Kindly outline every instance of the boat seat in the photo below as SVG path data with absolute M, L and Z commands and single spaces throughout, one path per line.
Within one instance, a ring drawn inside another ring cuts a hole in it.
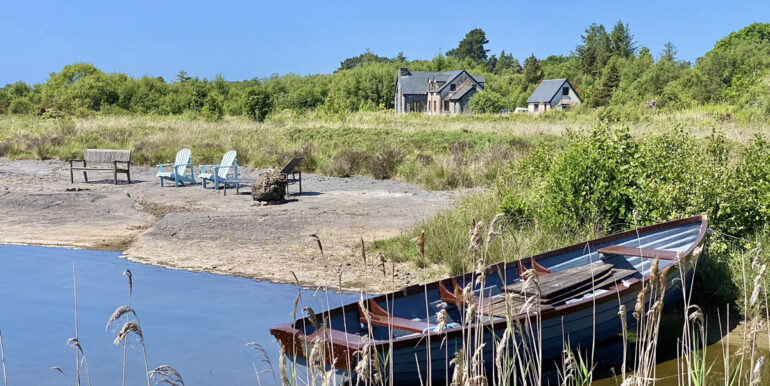
M 583 286 L 587 283 L 597 282 L 611 275 L 612 264 L 600 262 L 590 264 L 554 272 L 546 276 L 541 277 L 539 281 L 539 294 L 536 288 L 532 287 L 525 289 L 525 282 L 521 281 L 515 284 L 505 286 L 504 290 L 526 296 L 534 296 L 538 295 L 543 299 L 551 298 L 566 293 L 571 292 Z
M 597 253 L 608 255 L 613 255 L 628 256 L 646 258 L 658 258 L 661 260 L 675 261 L 678 257 L 678 252 L 676 251 L 655 249 L 632 247 L 616 245 L 613 245 L 597 249 Z
M 421 333 L 432 326 L 430 324 L 422 321 L 416 321 L 404 318 L 396 317 L 391 315 L 372 299 L 368 299 L 367 303 L 368 311 L 372 324 L 374 325 L 396 329 L 416 333 Z M 362 310 L 360 304 L 359 305 L 360 322 L 365 324 L 368 322 L 365 316 L 365 310 Z
M 462 299 L 463 292 L 463 288 L 458 284 L 455 278 L 452 278 L 451 280 L 454 292 L 449 291 L 442 281 L 438 282 L 441 300 L 448 304 L 459 305 L 457 304 L 464 305 L 465 303 Z M 491 303 L 495 297 L 486 297 L 474 295 L 474 300 L 476 304 L 481 305 L 487 305 Z

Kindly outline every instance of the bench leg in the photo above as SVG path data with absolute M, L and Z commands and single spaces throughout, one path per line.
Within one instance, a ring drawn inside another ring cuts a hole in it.
M 114 180 L 114 184 L 117 185 L 118 185 L 117 175 L 117 171 L 115 169 L 113 172 Z
M 85 182 L 88 182 L 87 173 L 86 171 L 83 171 L 83 174 Z
M 70 171 L 71 183 L 74 183 L 74 175 L 73 173 L 72 166 L 70 166 Z
M 129 184 L 133 183 L 131 181 L 130 170 L 127 170 L 126 172 L 128 183 Z

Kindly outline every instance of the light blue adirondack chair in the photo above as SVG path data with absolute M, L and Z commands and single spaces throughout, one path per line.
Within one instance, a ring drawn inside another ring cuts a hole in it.
M 182 183 L 190 183 L 195 184 L 197 183 L 194 177 L 193 163 L 191 156 L 191 150 L 187 148 L 177 151 L 175 162 L 173 163 L 159 164 L 156 175 L 160 180 L 160 186 L 164 186 L 164 180 L 170 180 L 174 181 L 174 186 L 177 187 Z M 171 170 L 164 171 L 164 167 L 170 167 Z
M 235 184 L 234 182 L 230 182 L 229 179 L 238 179 L 238 168 L 236 156 L 237 154 L 235 150 L 230 150 L 224 154 L 221 163 L 218 165 L 200 165 L 201 171 L 199 176 L 203 184 L 203 188 L 206 188 L 206 180 L 210 181 L 214 183 L 214 189 L 218 190 L 220 184 Z M 229 178 L 230 170 L 233 170 L 232 177 Z

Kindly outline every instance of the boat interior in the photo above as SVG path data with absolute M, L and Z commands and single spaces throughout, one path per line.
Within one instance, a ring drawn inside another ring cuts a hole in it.
M 318 328 L 348 343 L 362 343 L 370 333 L 374 340 L 404 339 L 435 331 L 439 312 L 446 310 L 446 330 L 460 328 L 464 309 L 469 306 L 468 299 L 484 309 L 484 322 L 504 319 L 510 312 L 506 304 L 524 305 L 529 297 L 540 300 L 533 303 L 530 299 L 529 306 L 548 308 L 558 308 L 606 294 L 648 274 L 656 258 L 661 270 L 675 263 L 679 254 L 691 250 L 698 241 L 702 225 L 700 220 L 644 233 L 632 235 L 600 244 L 562 250 L 511 263 L 494 265 L 487 268 L 483 287 L 474 281 L 474 274 L 467 274 L 443 280 L 423 286 L 413 286 L 392 294 L 377 296 L 364 300 L 365 311 L 356 303 L 324 312 L 324 318 L 317 316 L 318 322 L 325 320 L 326 325 Z M 296 321 L 293 326 L 308 337 L 318 333 L 307 317 Z M 526 283 L 533 269 L 536 273 L 540 293 L 538 297 L 535 287 Z M 527 309 L 516 308 L 516 314 L 530 312 L 531 307 Z M 463 296 L 463 288 L 470 288 L 472 295 Z M 372 324 L 367 323 L 367 312 Z M 511 301 L 505 302 L 505 293 Z

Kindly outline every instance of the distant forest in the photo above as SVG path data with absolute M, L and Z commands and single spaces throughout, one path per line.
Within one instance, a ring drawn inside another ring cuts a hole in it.
M 471 101 L 471 109 L 478 113 L 492 113 L 525 105 L 526 99 L 543 78 L 569 78 L 584 101 L 583 110 L 596 108 L 684 110 L 699 107 L 713 108 L 751 116 L 767 116 L 770 112 L 770 24 L 754 23 L 717 41 L 712 49 L 692 63 L 678 59 L 675 45 L 669 42 L 660 53 L 652 53 L 647 47 L 636 42 L 629 26 L 619 21 L 609 32 L 601 25 L 591 24 L 580 37 L 580 42 L 569 55 L 554 55 L 540 59 L 532 55 L 521 60 L 513 56 L 512 51 L 492 54 L 485 47 L 489 42 L 483 29 L 473 29 L 453 49 L 428 60 L 411 60 L 402 54 L 389 58 L 367 51 L 355 57 L 344 59 L 335 73 L 301 76 L 292 74 L 245 81 L 230 82 L 218 76 L 213 79 L 200 79 L 181 70 L 173 80 L 146 76 L 137 79 L 120 73 L 105 73 L 91 64 L 83 63 L 68 65 L 41 84 L 11 83 L 0 89 L 0 114 L 25 114 L 48 117 L 123 114 L 186 115 L 214 121 L 226 115 L 242 115 L 261 121 L 274 112 L 317 112 L 334 114 L 392 109 L 397 68 L 404 67 L 418 71 L 447 71 L 461 69 L 486 77 L 486 92 L 475 95 Z

